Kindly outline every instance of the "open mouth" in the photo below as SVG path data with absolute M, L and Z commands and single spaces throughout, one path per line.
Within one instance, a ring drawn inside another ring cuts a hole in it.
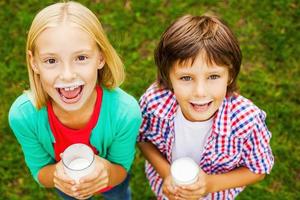
M 75 103 L 79 101 L 82 95 L 83 87 L 85 86 L 81 85 L 75 85 L 77 86 L 63 87 L 56 88 L 63 102 L 67 103 L 68 104 Z
M 198 112 L 202 112 L 207 111 L 212 102 L 211 100 L 210 102 L 201 104 L 199 103 L 191 103 L 190 101 L 190 103 L 194 110 Z

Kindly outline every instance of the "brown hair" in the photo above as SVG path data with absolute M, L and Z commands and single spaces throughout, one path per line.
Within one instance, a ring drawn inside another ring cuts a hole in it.
M 168 27 L 161 37 L 160 41 L 155 51 L 155 62 L 158 68 L 158 83 L 162 86 L 170 89 L 172 88 L 169 77 L 170 70 L 174 65 L 191 60 L 193 63 L 198 54 L 203 52 L 207 63 L 209 65 L 215 64 L 220 66 L 229 67 L 230 81 L 227 87 L 227 93 L 229 94 L 237 90 L 236 78 L 239 72 L 242 58 L 241 51 L 237 40 L 229 28 L 217 17 L 207 15 L 199 16 L 185 15 L 174 22 Z

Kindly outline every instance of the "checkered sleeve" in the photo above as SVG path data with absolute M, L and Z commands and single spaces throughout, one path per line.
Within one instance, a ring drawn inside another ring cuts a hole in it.
M 245 139 L 243 147 L 242 165 L 243 165 L 250 169 L 252 172 L 260 174 L 269 174 L 271 170 L 274 163 L 274 157 L 273 157 L 270 145 L 271 133 L 268 129 L 265 123 L 266 114 L 261 110 L 258 112 L 256 112 L 253 118 L 251 117 L 252 120 L 251 127 L 249 127 L 247 136 Z
M 139 134 L 137 138 L 137 142 L 147 142 L 146 133 L 149 128 L 150 124 L 149 117 L 147 115 L 147 95 L 145 94 L 140 98 L 139 103 L 142 115 L 142 123 L 139 130 Z

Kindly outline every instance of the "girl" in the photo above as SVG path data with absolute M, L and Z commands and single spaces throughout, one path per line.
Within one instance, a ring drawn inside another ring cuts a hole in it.
M 11 107 L 9 114 L 9 123 L 15 135 L 23 150 L 26 163 L 34 179 L 41 185 L 48 188 L 55 187 L 64 199 L 84 199 L 91 196 L 101 190 L 105 199 L 130 199 L 130 192 L 128 186 L 128 172 L 133 161 L 135 152 L 135 142 L 141 120 L 138 104 L 133 97 L 126 93 L 118 87 L 124 79 L 124 71 L 122 62 L 108 40 L 96 16 L 88 9 L 79 3 L 69 2 L 50 5 L 39 12 L 34 19 L 29 31 L 27 41 L 27 63 L 30 85 L 30 90 L 18 97 Z M 95 160 L 96 168 L 92 173 L 80 179 L 79 184 L 68 177 L 64 172 L 60 155 L 68 146 L 75 143 L 83 143 L 90 146 L 96 155 Z
M 141 98 L 140 103 L 143 120 L 138 140 L 140 148 L 146 159 L 146 173 L 152 188 L 159 199 L 166 199 L 191 200 L 200 198 L 209 199 L 233 199 L 248 185 L 263 179 L 266 174 L 270 173 L 274 160 L 269 143 L 271 135 L 265 124 L 266 114 L 251 102 L 237 93 L 236 79 L 239 72 L 242 58 L 238 43 L 229 28 L 216 17 L 206 16 L 192 16 L 188 15 L 178 19 L 168 27 L 162 36 L 155 53 L 155 59 L 158 69 L 158 81 L 149 88 Z M 196 182 L 188 186 L 174 187 L 170 173 L 170 164 L 179 157 L 189 157 L 199 164 L 201 169 Z

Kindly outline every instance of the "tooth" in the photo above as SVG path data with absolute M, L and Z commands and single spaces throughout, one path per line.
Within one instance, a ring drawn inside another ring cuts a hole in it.
M 67 87 L 63 89 L 66 91 L 70 91 L 70 88 Z

